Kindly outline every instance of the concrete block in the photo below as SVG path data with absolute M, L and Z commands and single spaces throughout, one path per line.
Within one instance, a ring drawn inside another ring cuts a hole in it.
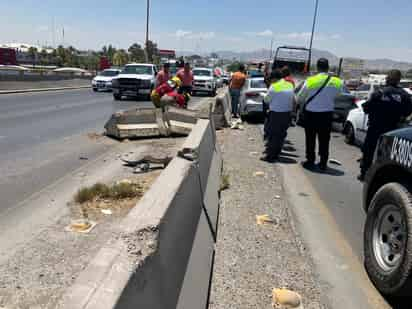
M 172 133 L 185 135 L 189 135 L 197 121 L 197 112 L 195 111 L 172 107 L 167 107 L 165 114 L 165 119 L 169 128 Z

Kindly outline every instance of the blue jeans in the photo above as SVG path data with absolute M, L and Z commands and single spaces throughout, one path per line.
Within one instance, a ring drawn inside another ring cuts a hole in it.
M 237 115 L 238 114 L 238 110 L 240 94 L 240 89 L 230 89 L 231 101 L 232 109 L 232 113 L 233 115 Z

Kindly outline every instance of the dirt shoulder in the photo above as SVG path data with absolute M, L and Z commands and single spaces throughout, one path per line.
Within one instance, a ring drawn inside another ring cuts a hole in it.
M 258 126 L 245 124 L 243 130 L 227 130 L 218 132 L 218 138 L 221 144 L 224 161 L 224 173 L 228 175 L 230 187 L 222 192 L 215 262 L 209 309 L 246 308 L 272 308 L 272 289 L 285 287 L 298 293 L 302 296 L 304 308 L 328 308 L 321 295 L 320 285 L 314 270 L 313 264 L 300 239 L 294 231 L 292 219 L 285 198 L 280 177 L 275 166 L 259 160 L 263 147 L 262 138 Z M 258 226 L 256 216 L 267 215 L 274 222 Z

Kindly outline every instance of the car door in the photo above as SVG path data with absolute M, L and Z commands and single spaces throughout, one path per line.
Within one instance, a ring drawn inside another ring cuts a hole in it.
M 241 87 L 239 102 L 239 110 L 242 114 L 245 110 L 246 104 L 246 97 L 245 93 L 246 93 L 250 86 L 250 79 L 247 79 L 242 88 Z

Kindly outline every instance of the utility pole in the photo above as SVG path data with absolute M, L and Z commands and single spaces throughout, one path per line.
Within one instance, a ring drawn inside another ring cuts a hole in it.
M 318 0 L 315 0 L 315 10 L 313 20 L 312 30 L 310 42 L 309 52 L 308 67 L 308 71 L 310 72 L 311 67 L 312 49 L 314 36 L 315 30 L 316 22 L 318 11 Z
M 148 50 L 149 40 L 149 23 L 150 5 L 150 0 L 147 0 L 147 9 L 146 28 L 146 32 L 145 51 L 146 49 L 145 54 L 146 61 L 148 64 L 149 60 Z

